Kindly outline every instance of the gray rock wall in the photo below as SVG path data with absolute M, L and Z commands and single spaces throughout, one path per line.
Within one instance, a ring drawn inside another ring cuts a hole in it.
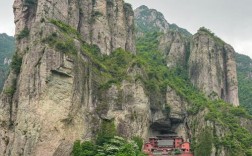
M 17 53 L 22 59 L 22 65 L 19 75 L 12 70 L 5 84 L 4 88 L 16 87 L 15 92 L 11 95 L 1 93 L 0 104 L 0 155 L 7 155 L 11 156 L 20 155 L 30 156 L 37 155 L 70 155 L 74 140 L 87 140 L 95 137 L 95 132 L 99 127 L 101 119 L 96 113 L 96 109 L 99 104 L 94 80 L 96 75 L 92 71 L 92 66 L 89 58 L 83 55 L 80 48 L 80 41 L 74 38 L 74 43 L 77 48 L 77 57 L 72 57 L 54 49 L 44 42 L 42 40 L 50 36 L 53 32 L 57 32 L 62 39 L 66 37 L 60 34 L 57 26 L 53 25 L 50 20 L 59 20 L 71 26 L 80 32 L 82 40 L 89 43 L 98 45 L 102 53 L 108 55 L 117 48 L 121 48 L 135 54 L 134 24 L 132 7 L 121 0 L 113 0 L 108 3 L 101 0 L 94 0 L 80 1 L 76 0 L 66 1 L 61 1 L 55 0 L 51 1 L 43 0 L 31 2 L 27 1 L 15 0 L 13 7 L 15 16 L 17 46 Z M 134 109 L 138 107 L 143 108 L 143 116 L 136 119 L 135 122 L 140 127 L 135 127 L 135 132 L 142 137 L 146 137 L 147 131 L 147 127 L 140 124 L 148 125 L 148 114 L 144 110 L 148 110 L 148 99 L 143 91 L 141 84 L 129 84 L 131 95 L 137 99 L 132 104 L 132 108 L 124 107 L 119 112 L 115 112 L 109 106 L 110 114 L 114 115 L 118 113 L 122 115 L 114 119 L 116 126 L 128 127 L 123 134 L 127 136 L 132 129 L 130 119 L 131 114 Z M 27 28 L 29 33 L 20 37 L 21 32 Z
M 198 31 L 193 37 L 189 61 L 189 76 L 192 83 L 209 97 L 213 99 L 217 99 L 220 98 L 234 105 L 235 106 L 239 106 L 238 91 L 238 86 L 236 68 L 235 55 L 234 49 L 229 45 L 228 45 L 219 39 L 203 31 Z

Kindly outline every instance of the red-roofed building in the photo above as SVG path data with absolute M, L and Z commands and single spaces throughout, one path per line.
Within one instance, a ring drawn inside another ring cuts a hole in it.
M 149 155 L 147 156 L 167 156 L 171 154 L 176 154 L 176 156 L 193 156 L 193 154 L 191 151 L 189 142 L 184 142 L 183 138 L 175 135 L 164 135 L 162 136 L 158 136 L 149 138 L 149 142 L 145 143 L 143 147 L 143 152 L 147 154 Z

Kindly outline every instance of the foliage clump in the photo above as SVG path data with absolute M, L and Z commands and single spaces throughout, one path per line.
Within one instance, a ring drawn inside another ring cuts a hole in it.
M 29 30 L 26 26 L 17 36 L 17 40 L 20 40 L 29 36 L 30 31 Z
M 52 19 L 48 20 L 53 24 L 57 26 L 61 31 L 69 35 L 75 35 L 79 37 L 79 34 L 77 30 L 69 25 L 59 20 Z
M 116 137 L 116 129 L 113 121 L 106 120 L 102 120 L 101 127 L 98 133 L 96 141 L 96 144 L 101 145 L 103 145 L 106 141 L 112 139 L 115 135 Z
M 103 120 L 95 142 L 89 141 L 84 141 L 82 144 L 78 139 L 74 144 L 73 150 L 72 152 L 73 156 L 144 156 L 143 152 L 142 154 L 141 152 L 141 148 L 139 148 L 139 144 L 141 147 L 142 140 L 136 136 L 133 140 L 127 140 L 121 137 L 116 136 L 116 131 L 115 126 L 113 121 L 109 121 Z M 134 140 L 138 142 L 132 141 Z
M 123 7 L 126 14 L 126 15 L 130 15 L 133 16 L 134 14 L 134 12 L 132 8 L 132 5 L 128 3 L 124 3 L 124 6 Z
M 224 41 L 214 34 L 211 30 L 204 27 L 202 27 L 197 31 L 199 32 L 203 32 L 209 35 L 210 37 L 214 39 L 214 41 L 220 46 L 222 46 L 226 43 Z
M 17 89 L 13 86 L 9 86 L 11 87 L 6 88 L 3 92 L 10 97 L 12 97 L 14 94 L 16 90 Z
M 17 51 L 13 56 L 11 64 L 11 69 L 18 75 L 20 73 L 22 62 L 22 57 L 17 54 Z
M 37 0 L 24 0 L 24 5 L 31 6 L 36 5 L 37 4 Z
M 60 29 L 60 33 L 54 32 L 46 38 L 45 38 L 41 41 L 48 44 L 52 47 L 59 51 L 69 55 L 76 55 L 77 51 L 77 49 L 75 45 L 73 37 L 74 38 L 79 38 L 79 35 L 75 29 L 61 21 L 51 19 L 50 22 L 55 25 Z
M 208 127 L 204 129 L 203 129 L 199 135 L 198 142 L 195 149 L 195 155 L 209 156 L 211 155 L 213 140 L 213 138 L 214 140 L 213 135 L 211 131 L 211 129 L 212 128 Z

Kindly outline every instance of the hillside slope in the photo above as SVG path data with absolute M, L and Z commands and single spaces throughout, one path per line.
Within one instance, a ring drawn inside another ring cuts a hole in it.
M 250 57 L 245 55 L 236 53 L 237 71 L 238 79 L 239 93 L 239 97 L 241 105 L 241 106 L 245 107 L 252 115 L 252 74 L 251 76 L 252 70 L 252 61 Z
M 14 38 L 5 34 L 0 34 L 0 91 L 2 90 L 3 86 L 8 74 L 10 62 L 11 62 L 12 55 L 13 55 L 15 51 L 15 47 Z

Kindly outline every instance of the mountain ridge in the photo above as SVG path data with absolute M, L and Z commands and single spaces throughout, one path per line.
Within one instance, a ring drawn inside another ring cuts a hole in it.
M 183 36 L 187 37 L 191 37 L 192 35 L 190 32 L 185 29 L 180 27 L 173 23 L 171 24 L 167 21 L 162 13 L 154 9 L 149 9 L 147 6 L 143 5 L 134 10 L 135 14 L 135 21 L 136 25 L 140 32 L 137 32 L 137 34 L 142 32 L 151 31 L 159 31 L 163 33 L 167 33 L 169 31 L 180 32 Z M 142 18 L 139 18 L 140 17 Z
M 83 1 L 75 0 L 67 2 L 58 0 L 53 2 L 31 0 L 23 2 L 15 0 L 14 7 L 16 26 L 16 34 L 17 50 L 13 58 L 13 65 L 5 85 L 5 90 L 10 88 L 11 92 L 2 92 L 0 100 L 0 136 L 4 139 L 0 143 L 0 154 L 5 156 L 24 155 L 53 155 L 68 156 L 72 154 L 78 155 L 93 152 L 91 148 L 83 148 L 87 146 L 98 148 L 101 155 L 118 154 L 118 151 L 112 151 L 105 147 L 115 140 L 114 136 L 118 135 L 127 139 L 138 138 L 145 141 L 150 137 L 164 134 L 175 133 L 187 140 L 191 140 L 192 148 L 196 156 L 208 155 L 225 156 L 245 156 L 251 154 L 252 130 L 252 117 L 243 109 L 237 106 L 237 82 L 233 48 L 221 41 L 205 28 L 189 38 L 177 31 L 170 31 L 166 20 L 156 10 L 153 16 L 144 16 L 145 21 L 141 29 L 137 28 L 137 39 L 135 35 L 134 14 L 130 5 L 121 0 L 101 0 Z M 147 26 L 151 30 L 139 32 Z M 163 32 L 155 30 L 160 26 Z M 154 24 L 154 29 L 150 28 L 150 24 Z M 230 98 L 230 93 L 235 95 Z M 143 19 L 137 15 L 137 19 Z
M 11 60 L 13 53 L 14 55 L 15 50 L 14 41 L 14 37 L 10 36 L 9 36 L 5 33 L 0 33 L 0 91 L 2 91 L 3 86 L 6 79 L 8 75 L 9 67 L 9 65 L 11 64 Z

